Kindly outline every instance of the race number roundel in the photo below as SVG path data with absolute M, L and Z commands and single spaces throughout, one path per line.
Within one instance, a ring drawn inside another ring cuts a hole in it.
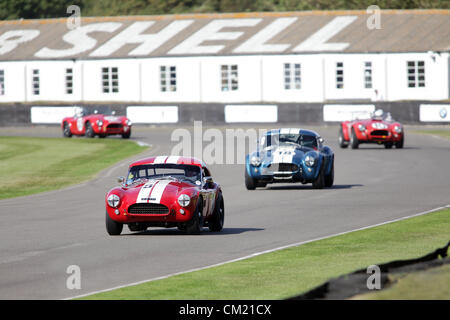
M 77 121 L 77 127 L 78 131 L 82 131 L 83 127 L 83 120 L 82 118 L 78 118 Z

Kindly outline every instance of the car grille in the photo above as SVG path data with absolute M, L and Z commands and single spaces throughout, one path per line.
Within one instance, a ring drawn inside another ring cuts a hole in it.
M 128 213 L 133 214 L 151 214 L 162 215 L 167 214 L 169 213 L 169 209 L 165 205 L 154 203 L 138 203 L 131 205 L 128 209 Z
M 278 172 L 296 172 L 298 170 L 298 166 L 296 164 L 288 163 L 279 163 L 278 166 Z
M 386 130 L 376 130 L 372 131 L 371 135 L 374 136 L 386 136 L 388 135 L 388 131 Z
M 122 128 L 122 124 L 110 124 L 106 127 L 109 129 L 118 129 Z

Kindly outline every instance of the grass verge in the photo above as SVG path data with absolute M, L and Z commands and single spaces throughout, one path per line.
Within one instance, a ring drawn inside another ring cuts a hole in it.
M 0 182 L 0 199 L 22 196 L 61 188 L 69 185 L 76 184 L 94 177 L 101 170 L 125 158 L 139 153 L 146 149 L 131 141 L 118 139 L 76 139 L 21 137 L 0 137 Z
M 211 268 L 179 275 L 159 280 L 84 297 L 84 299 L 232 299 L 280 299 L 294 296 L 313 288 L 331 278 L 374 264 L 380 264 L 395 260 L 416 258 L 432 251 L 448 243 L 450 226 L 450 208 L 441 211 L 368 229 L 309 243 L 299 246 L 261 255 L 256 257 Z
M 444 138 L 450 139 L 450 130 L 440 129 L 432 129 L 430 130 L 424 130 L 414 131 L 417 133 L 424 134 L 435 135 L 440 136 Z

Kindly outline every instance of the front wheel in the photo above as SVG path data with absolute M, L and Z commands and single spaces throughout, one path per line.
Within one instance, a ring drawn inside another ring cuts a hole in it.
M 218 232 L 222 230 L 223 229 L 224 221 L 224 203 L 223 198 L 221 194 L 219 194 L 217 199 L 216 204 L 213 215 L 209 224 L 209 227 L 210 231 L 214 232 Z
M 326 177 L 325 175 L 325 187 L 332 187 L 334 182 L 334 160 L 333 158 L 332 163 L 330 174 L 329 173 Z
M 246 167 L 245 170 L 245 185 L 248 191 L 249 190 L 255 190 L 256 188 L 256 183 L 255 179 L 252 178 L 248 173 Z
M 324 169 L 324 166 L 322 165 L 323 166 L 319 169 L 319 173 L 316 179 L 317 180 L 314 180 L 312 184 L 314 189 L 323 189 L 325 185 Z
M 122 134 L 122 138 L 125 139 L 129 139 L 131 135 L 131 130 L 130 128 L 127 132 L 123 133 Z
M 115 221 L 110 218 L 108 212 L 106 212 L 106 229 L 109 235 L 120 235 L 122 231 L 123 227 L 123 224 Z
M 339 132 L 339 138 L 338 136 L 339 146 L 342 148 L 347 148 L 348 146 L 348 140 L 347 142 L 344 138 L 343 129 L 341 128 Z
M 351 143 L 351 148 L 353 149 L 357 149 L 359 147 L 359 143 L 358 139 L 354 130 L 352 128 L 351 136 L 350 145 Z
M 93 138 L 95 135 L 95 133 L 90 123 L 88 121 L 86 124 L 86 129 L 85 133 L 86 137 L 91 138 Z
M 185 232 L 189 235 L 196 235 L 200 234 L 203 228 L 203 223 L 202 208 L 200 204 L 200 199 L 199 202 L 191 220 L 186 224 Z
M 402 137 L 401 140 L 395 143 L 395 147 L 398 149 L 399 149 L 403 148 L 404 144 L 404 137 Z

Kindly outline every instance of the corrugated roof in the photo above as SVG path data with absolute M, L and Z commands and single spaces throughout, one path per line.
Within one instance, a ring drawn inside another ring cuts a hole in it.
M 115 58 L 138 57 L 253 54 L 284 54 L 314 52 L 345 52 L 349 53 L 370 52 L 409 52 L 450 51 L 450 10 L 382 10 L 380 18 L 381 28 L 371 30 L 366 26 L 370 15 L 365 11 L 323 11 L 211 14 L 166 15 L 162 16 L 88 17 L 82 18 L 80 28 L 73 30 L 67 29 L 67 18 L 52 19 L 0 21 L 0 61 L 14 60 Z M 144 45 L 140 43 L 118 43 L 115 38 L 130 27 L 145 22 L 151 22 L 149 26 L 131 35 L 145 41 L 145 35 L 172 33 L 155 46 L 148 46 L 153 40 Z M 83 34 L 89 25 L 108 24 L 108 31 L 95 31 Z M 24 32 L 29 35 L 31 40 L 15 43 L 24 36 Z M 213 23 L 220 25 L 215 31 L 206 32 Z M 178 25 L 179 30 L 175 31 L 176 22 L 185 21 L 183 26 Z M 326 32 L 320 32 L 330 24 L 335 26 Z M 330 30 L 338 31 L 330 37 Z M 247 50 L 238 50 L 244 44 Z M 77 51 L 78 45 L 85 45 Z M 215 50 L 210 47 L 220 45 Z

